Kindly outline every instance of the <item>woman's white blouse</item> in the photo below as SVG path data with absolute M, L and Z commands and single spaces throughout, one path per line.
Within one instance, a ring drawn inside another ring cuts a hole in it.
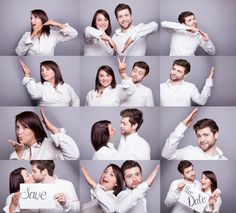
M 85 56 L 106 56 L 113 55 L 114 51 L 113 50 L 108 43 L 108 42 L 102 40 L 101 37 L 104 33 L 105 32 L 89 26 L 85 28 L 84 37 L 85 40 L 84 53 Z
M 50 30 L 50 35 L 48 36 L 44 33 L 42 34 L 40 38 L 31 38 L 31 32 L 25 32 L 21 39 L 20 40 L 15 50 L 18 56 L 31 55 L 50 56 L 54 56 L 54 50 L 57 44 L 57 43 L 61 42 L 68 41 L 78 36 L 78 32 L 67 23 L 66 22 L 65 27 L 65 28 L 58 31 L 56 31 Z
M 104 90 L 102 95 L 99 98 L 98 92 L 94 90 L 89 91 L 86 97 L 86 101 L 85 105 L 88 106 L 120 106 L 121 102 L 125 100 L 136 91 L 136 88 L 131 78 L 127 79 L 129 80 L 122 80 L 122 83 L 116 86 L 114 89 L 110 86 L 109 86 Z
M 80 100 L 73 88 L 69 85 L 65 83 L 61 84 L 59 83 L 56 87 L 56 88 L 53 87 L 50 82 L 44 82 L 43 84 L 40 82 L 36 83 L 34 79 L 28 77 L 24 77 L 22 81 L 22 84 L 26 86 L 28 92 L 33 100 L 39 100 L 39 105 L 42 106 L 80 106 Z

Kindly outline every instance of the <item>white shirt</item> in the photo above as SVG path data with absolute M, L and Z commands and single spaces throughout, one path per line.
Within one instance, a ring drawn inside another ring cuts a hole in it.
M 193 210 L 190 208 L 178 202 L 179 197 L 181 193 L 181 192 L 177 190 L 178 184 L 184 181 L 184 179 L 177 179 L 179 180 L 175 180 L 172 182 L 166 197 L 165 200 L 165 205 L 168 207 L 172 207 L 172 209 L 171 213 L 193 213 Z M 199 182 L 195 180 L 192 184 L 186 183 L 190 186 L 196 189 L 201 190 L 201 186 L 200 182 Z
M 172 33 L 171 43 L 170 48 L 170 56 L 194 56 L 196 50 L 199 46 L 204 49 L 205 52 L 210 55 L 214 55 L 215 53 L 215 48 L 213 44 L 210 40 L 207 42 L 203 40 L 199 32 L 195 33 L 193 33 L 186 31 L 187 27 L 186 25 L 174 22 L 162 21 L 161 26 L 165 28 L 168 32 Z
M 57 190 L 59 191 L 54 193 L 64 193 L 66 196 L 66 204 L 63 206 L 58 203 L 57 202 L 56 209 L 44 209 L 38 210 L 40 209 L 28 210 L 23 210 L 23 212 L 27 212 L 38 213 L 38 212 L 45 213 L 60 213 L 67 212 L 74 213 L 78 213 L 80 208 L 80 203 L 77 197 L 77 195 L 75 191 L 73 183 L 70 182 L 65 180 L 59 179 L 56 178 L 54 182 L 47 184 L 55 184 L 59 186 L 55 188 L 59 189 Z M 6 205 L 3 210 L 7 213 L 9 213 L 9 209 L 13 194 L 12 194 L 8 196 L 6 201 Z M 19 201 L 18 204 L 14 212 L 21 212 Z
M 101 147 L 99 150 L 95 151 L 95 152 L 93 156 L 93 160 L 120 160 L 122 159 L 120 155 L 116 149 L 115 148 L 113 144 L 113 143 L 108 142 L 106 146 Z
M 121 138 L 120 143 L 118 147 L 118 152 L 122 157 L 122 159 L 127 160 L 149 160 L 151 159 L 150 154 L 150 147 L 147 141 L 141 137 L 139 136 L 137 132 L 136 132 L 124 137 L 123 135 Z
M 65 27 L 66 28 L 59 30 L 61 31 L 56 31 L 50 30 L 50 33 L 48 37 L 45 33 L 40 36 L 40 38 L 35 38 L 34 36 L 33 40 L 30 36 L 32 32 L 28 32 L 24 33 L 15 50 L 18 56 L 31 55 L 50 56 L 54 56 L 54 50 L 57 44 L 57 43 L 61 42 L 68 41 L 78 36 L 78 32 L 67 23 L 66 22 Z
M 208 99 L 211 94 L 211 87 L 213 87 L 213 80 L 208 78 L 206 81 L 201 93 L 200 93 L 195 85 L 191 83 L 183 81 L 180 84 L 176 85 L 172 85 L 170 79 L 165 82 L 160 84 L 160 106 L 191 106 L 191 101 L 192 101 L 200 105 L 205 105 Z
M 130 78 L 126 80 L 122 80 L 122 83 L 116 86 L 114 89 L 110 86 L 104 89 L 103 93 L 102 93 L 101 97 L 98 96 L 98 92 L 94 90 L 89 91 L 86 97 L 86 101 L 85 105 L 90 106 L 120 106 L 121 101 L 123 101 L 128 98 L 128 96 L 133 94 L 135 92 L 136 88 L 131 78 Z
M 80 104 L 80 100 L 73 88 L 69 85 L 65 83 L 61 84 L 59 83 L 56 87 L 56 88 L 52 86 L 50 82 L 46 82 L 46 80 L 43 84 L 40 82 L 36 83 L 34 79 L 28 77 L 24 77 L 22 81 L 22 84 L 26 86 L 28 92 L 33 100 L 39 100 L 39 105 L 42 106 L 79 106 Z
M 35 143 L 30 147 L 26 146 L 24 148 L 23 157 L 20 159 L 25 160 L 75 160 L 79 158 L 79 150 L 76 143 L 75 142 L 71 137 L 66 134 L 64 129 L 60 129 L 60 132 L 59 132 L 55 134 L 51 134 L 52 140 L 47 138 L 45 138 L 41 144 Z M 15 150 L 10 156 L 9 159 L 15 159 L 20 160 Z
M 113 50 L 110 46 L 108 42 L 102 40 L 101 37 L 105 32 L 101 30 L 99 30 L 90 26 L 89 26 L 85 28 L 84 36 L 85 36 L 84 56 L 106 56 L 113 55 L 114 51 Z
M 209 204 L 207 205 L 204 211 L 204 213 L 219 213 L 220 208 L 222 203 L 221 197 L 218 197 L 215 203 L 214 204 L 214 208 L 213 212 L 210 208 Z M 205 192 L 207 194 L 210 196 L 212 193 L 210 189 L 209 191 Z
M 127 188 L 126 190 L 122 191 L 117 195 L 116 204 L 117 212 L 120 213 L 147 213 L 147 202 L 145 197 L 145 193 L 149 188 L 146 182 L 143 182 L 134 189 L 131 189 L 133 190 Z
M 148 106 L 154 106 L 154 102 L 153 97 L 152 90 L 149 88 L 140 83 L 138 84 L 136 84 L 136 91 L 123 102 L 122 101 L 121 106 L 137 106 L 141 107 Z
M 129 28 L 125 33 L 121 28 L 120 28 L 115 31 L 115 33 L 112 38 L 115 43 L 117 47 L 118 53 L 118 55 L 125 56 L 123 55 L 134 56 L 145 56 L 147 45 L 147 36 L 152 33 L 156 31 L 157 31 L 158 27 L 157 23 L 153 21 L 147 24 L 140 23 L 140 24 L 136 26 L 132 25 Z M 130 37 L 133 41 L 123 54 L 122 51 L 126 42 Z
M 223 157 L 223 153 L 217 146 L 216 150 L 217 154 L 215 156 L 211 156 L 204 152 L 200 147 L 189 145 L 183 148 L 179 149 L 177 149 L 178 146 L 181 140 L 184 136 L 184 132 L 187 130 L 187 126 L 186 126 L 181 122 L 176 128 L 170 135 L 165 144 L 162 150 L 162 157 L 167 159 L 170 160 L 227 160 L 227 159 L 224 155 Z

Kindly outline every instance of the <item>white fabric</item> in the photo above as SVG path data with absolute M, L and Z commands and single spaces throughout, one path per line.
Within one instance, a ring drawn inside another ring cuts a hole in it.
M 66 28 L 59 30 L 61 31 L 56 31 L 50 30 L 50 34 L 48 37 L 45 33 L 43 34 L 42 34 L 40 38 L 35 38 L 31 39 L 30 34 L 31 36 L 31 32 L 25 32 L 21 39 L 20 40 L 15 50 L 17 55 L 20 56 L 29 55 L 50 56 L 54 56 L 54 50 L 57 44 L 57 43 L 61 42 L 68 41 L 78 36 L 78 32 L 67 23 L 66 22 L 65 27 Z
M 69 85 L 65 83 L 64 84 L 60 84 L 60 82 L 56 87 L 56 88 L 53 87 L 50 82 L 44 82 L 43 84 L 40 82 L 36 83 L 34 79 L 28 77 L 24 77 L 22 81 L 22 84 L 26 86 L 28 92 L 33 100 L 39 100 L 39 105 L 42 106 L 79 106 L 80 104 L 80 100 L 73 88 Z
M 208 99 L 211 94 L 211 88 L 213 85 L 213 80 L 208 78 L 206 81 L 201 93 L 200 93 L 195 85 L 191 83 L 183 81 L 178 85 L 172 85 L 170 79 L 165 82 L 160 84 L 160 105 L 163 106 L 191 106 L 191 100 L 196 103 L 200 105 L 205 105 Z
M 94 155 L 93 156 L 93 160 L 120 160 L 122 159 L 120 155 L 116 149 L 115 148 L 113 144 L 109 142 L 108 144 L 107 142 L 107 146 L 104 146 L 99 149 L 100 150 L 95 151 Z
M 59 132 L 55 134 L 51 134 L 52 140 L 48 138 L 45 138 L 41 144 L 35 143 L 30 147 L 26 146 L 24 148 L 23 157 L 20 159 L 25 160 L 75 160 L 79 158 L 79 150 L 76 143 L 75 142 L 71 137 L 66 134 L 64 129 L 60 129 L 60 132 Z M 20 160 L 15 150 L 10 156 L 9 159 L 15 159 Z M 30 155 L 31 153 L 31 157 L 30 159 Z
M 190 208 L 178 202 L 179 197 L 181 192 L 180 192 L 177 190 L 178 184 L 184 181 L 184 179 L 177 179 L 179 180 L 174 180 L 171 184 L 169 190 L 165 199 L 165 205 L 168 207 L 172 207 L 172 209 L 171 213 L 193 213 L 193 210 Z M 196 189 L 201 190 L 201 186 L 200 182 L 199 182 L 195 180 L 192 184 L 187 184 L 190 186 Z
M 112 38 L 113 40 L 116 44 L 118 52 L 118 55 L 122 56 L 126 55 L 131 56 L 145 56 L 147 45 L 147 36 L 152 33 L 156 31 L 157 31 L 158 27 L 157 23 L 153 21 L 147 24 L 140 23 L 139 25 L 135 26 L 131 25 L 127 31 L 123 32 L 121 28 L 117 29 L 114 34 Z M 125 44 L 125 43 L 129 38 L 130 37 L 133 41 L 123 54 L 122 52 Z
M 143 182 L 134 189 L 132 190 L 127 188 L 126 190 L 122 191 L 117 195 L 116 204 L 117 211 L 115 212 L 122 213 L 147 213 L 147 204 L 145 196 L 145 193 L 149 188 L 146 182 Z
M 170 160 L 227 160 L 227 159 L 224 155 L 223 157 L 223 153 L 217 146 L 216 150 L 217 154 L 215 156 L 211 156 L 204 152 L 200 147 L 189 145 L 183 148 L 179 149 L 177 149 L 178 146 L 184 136 L 184 133 L 187 129 L 187 127 L 181 122 L 176 128 L 169 136 L 162 150 L 162 157 L 167 159 Z
M 137 106 L 141 107 L 150 106 L 154 106 L 154 102 L 153 97 L 152 90 L 149 88 L 140 83 L 136 85 L 136 89 L 135 93 L 128 97 L 125 101 L 121 103 L 121 106 Z
M 56 209 L 52 209 L 32 210 L 22 210 L 25 212 L 39 213 L 37 212 L 46 213 L 58 213 L 67 212 L 74 213 L 78 213 L 80 208 L 80 203 L 77 197 L 77 195 L 75 191 L 73 183 L 72 183 L 69 181 L 64 180 L 60 179 L 54 179 L 56 180 L 52 183 L 48 183 L 51 184 L 55 184 L 59 186 L 57 187 L 58 191 L 54 193 L 64 193 L 66 196 L 66 202 L 65 206 L 63 206 L 58 203 Z M 6 201 L 6 205 L 3 210 L 7 213 L 9 213 L 9 208 L 13 194 L 12 194 L 8 196 Z M 20 208 L 19 203 L 18 204 L 15 211 L 13 212 L 20 212 Z
M 214 202 L 214 207 L 213 211 L 211 210 L 209 204 L 208 204 L 203 213 L 219 213 L 220 208 L 222 203 L 221 197 L 218 197 L 215 203 Z M 212 193 L 210 189 L 209 191 L 205 192 L 207 194 L 210 196 Z
M 121 138 L 120 143 L 118 147 L 118 152 L 122 157 L 122 159 L 127 160 L 149 160 L 151 159 L 150 154 L 150 147 L 147 141 L 138 135 L 137 131 L 136 133 L 133 133 L 125 137 L 123 135 Z
M 113 55 L 114 51 L 113 50 L 110 46 L 108 42 L 102 40 L 101 37 L 104 33 L 104 31 L 100 30 L 97 29 L 90 26 L 89 26 L 85 28 L 84 36 L 85 36 L 84 56 L 106 56 Z
M 213 44 L 210 40 L 207 42 L 202 39 L 200 34 L 199 32 L 195 33 L 193 33 L 186 31 L 187 26 L 183 24 L 173 22 L 163 21 L 162 23 L 161 21 L 161 26 L 166 29 L 166 30 L 172 34 L 170 49 L 170 56 L 194 56 L 196 50 L 199 46 L 204 49 L 204 51 L 208 53 L 210 55 L 214 55 L 215 53 L 215 48 Z
M 110 86 L 109 86 L 104 90 L 102 95 L 100 96 L 102 97 L 98 97 L 98 92 L 94 90 L 89 91 L 86 97 L 86 101 L 85 105 L 88 106 L 120 106 L 120 103 L 126 99 L 127 99 L 129 95 L 131 95 L 135 92 L 136 88 L 131 78 L 127 79 L 129 80 L 122 80 L 122 83 L 116 86 L 114 89 Z

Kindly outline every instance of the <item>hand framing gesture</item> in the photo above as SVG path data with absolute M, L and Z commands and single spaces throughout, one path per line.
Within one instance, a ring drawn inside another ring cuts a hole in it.
M 96 183 L 89 173 L 87 169 L 81 164 L 81 170 L 88 184 L 94 189 L 96 188 Z
M 130 36 L 125 43 L 124 48 L 123 48 L 122 52 L 123 54 L 130 45 L 133 41 L 133 40 Z
M 46 128 L 53 134 L 58 133 L 59 131 L 59 129 L 52 124 L 48 119 L 45 114 L 43 109 L 41 106 L 40 111 L 42 117 L 42 121 L 45 125 Z
M 216 68 L 212 67 L 209 73 L 208 79 L 209 78 L 210 79 L 213 79 L 215 73 L 215 69 Z
M 19 62 L 20 64 L 25 77 L 30 77 L 30 71 L 27 65 L 21 60 Z
M 192 123 L 194 118 L 195 118 L 196 114 L 197 114 L 198 108 L 194 108 L 192 112 L 185 118 L 186 119 L 182 121 L 185 126 L 190 127 Z

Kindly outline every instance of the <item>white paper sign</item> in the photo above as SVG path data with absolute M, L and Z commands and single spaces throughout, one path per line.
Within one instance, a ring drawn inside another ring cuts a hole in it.
M 186 185 L 181 193 L 179 198 L 178 201 L 183 204 L 189 207 L 194 210 L 198 211 L 199 212 L 203 212 L 208 203 L 209 196 L 205 193 L 190 186 Z
M 20 200 L 20 209 L 49 209 L 56 208 L 56 202 L 54 198 L 54 196 L 56 193 L 56 188 L 54 184 L 42 184 L 38 183 L 36 184 L 20 184 L 20 191 L 21 195 Z

